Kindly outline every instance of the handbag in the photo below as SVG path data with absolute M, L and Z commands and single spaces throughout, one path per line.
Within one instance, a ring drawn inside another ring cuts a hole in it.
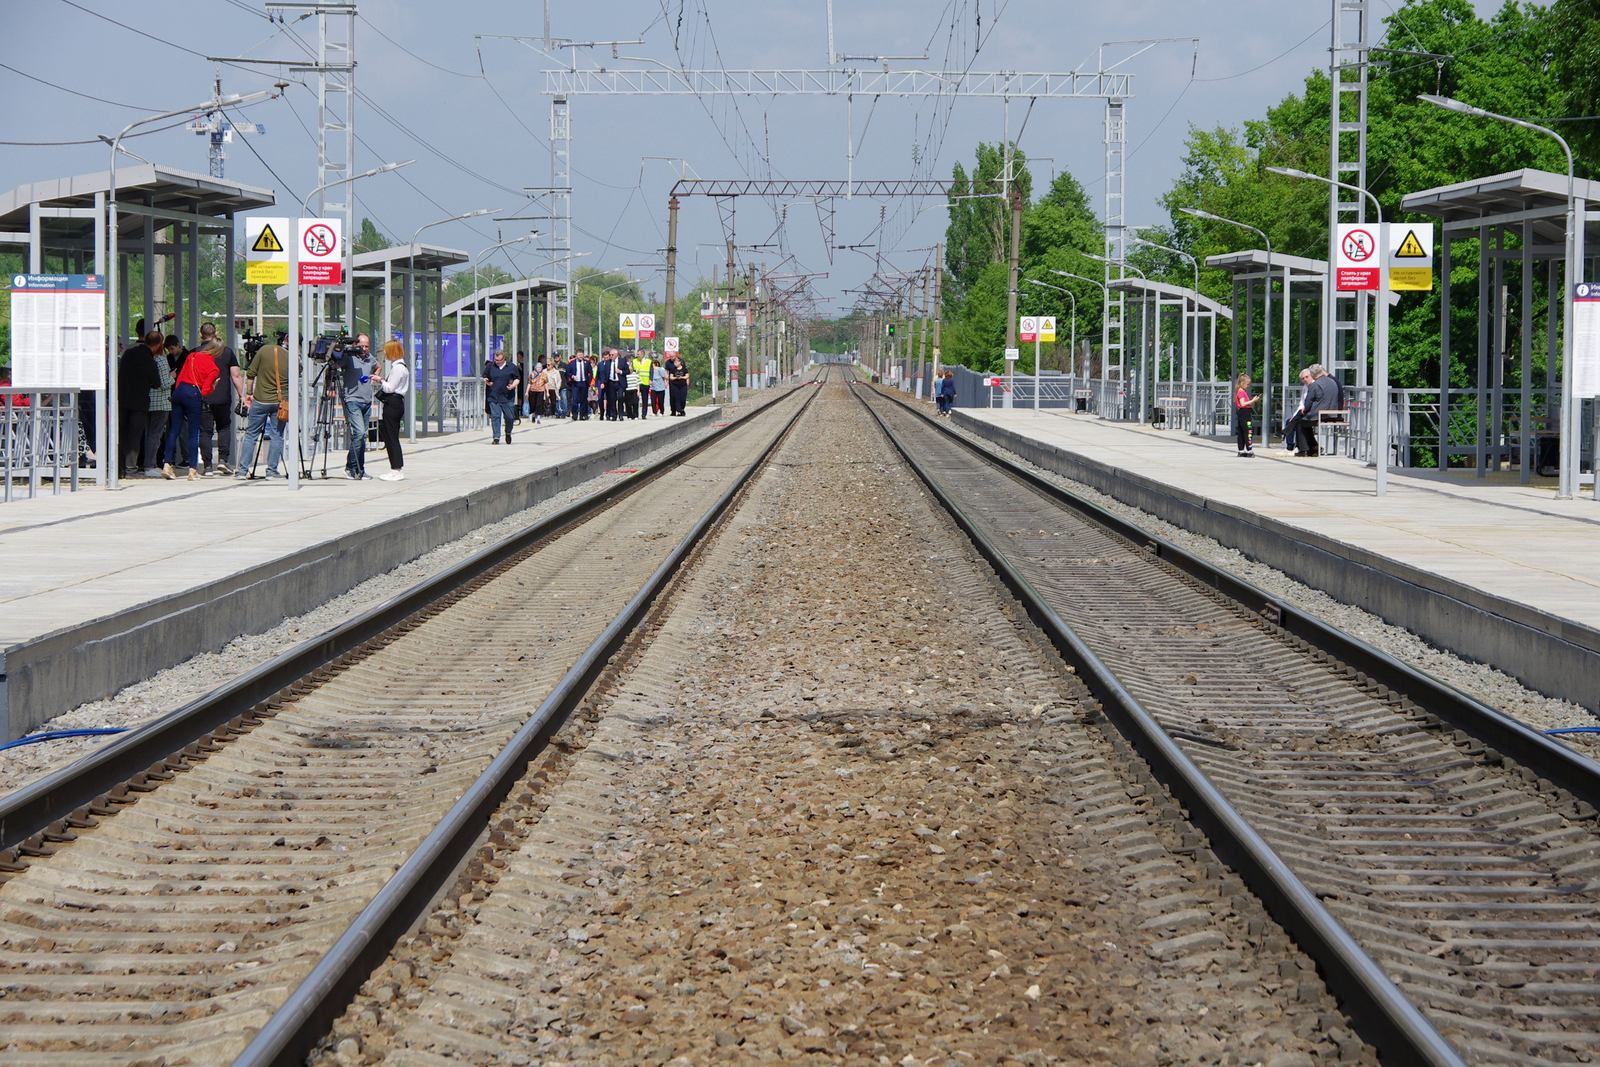
M 282 363 L 278 361 L 276 367 L 278 374 L 278 390 L 281 394 L 276 416 L 279 423 L 284 423 L 288 421 L 290 413 L 289 403 L 285 395 L 284 370 Z M 280 347 L 277 352 L 283 352 Z

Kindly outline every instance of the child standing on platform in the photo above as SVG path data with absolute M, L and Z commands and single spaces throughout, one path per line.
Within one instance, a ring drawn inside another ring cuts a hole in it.
M 1238 376 L 1234 404 L 1234 411 L 1236 440 L 1239 458 L 1254 457 L 1253 444 L 1253 415 L 1254 407 L 1261 402 L 1261 396 L 1251 397 L 1249 389 L 1251 378 L 1246 374 L 1242 374 Z

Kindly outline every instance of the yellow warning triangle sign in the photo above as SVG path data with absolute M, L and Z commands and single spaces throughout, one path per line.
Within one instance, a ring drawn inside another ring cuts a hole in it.
M 1416 235 L 1415 231 L 1408 231 L 1399 248 L 1395 254 L 1395 258 L 1415 258 L 1424 259 L 1429 258 L 1429 254 L 1423 247 Z
M 252 251 L 256 252 L 275 253 L 284 251 L 283 247 L 270 224 L 266 224 L 252 246 Z
M 622 321 L 624 328 L 633 328 L 634 324 L 633 316 L 629 315 L 624 315 Z

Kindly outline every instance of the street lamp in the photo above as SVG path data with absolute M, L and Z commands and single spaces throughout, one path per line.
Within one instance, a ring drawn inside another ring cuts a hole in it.
M 1185 378 L 1191 381 L 1197 379 L 1197 366 L 1194 375 L 1190 376 L 1190 359 L 1192 354 L 1197 365 L 1200 343 L 1199 332 L 1199 305 L 1193 301 L 1186 300 L 1183 315 L 1185 322 L 1182 349 L 1182 360 Z M 1149 248 L 1171 254 L 1188 261 L 1193 271 L 1193 291 L 1197 299 L 1199 293 L 1199 270 L 1196 258 L 1180 249 L 1156 243 L 1132 233 L 1128 236 L 1131 241 Z M 1191 406 L 1197 401 L 1198 394 L 1197 389 L 1191 391 Z M 1193 324 L 1193 340 L 1191 345 L 1189 322 Z M 1194 304 L 1194 312 L 1191 317 L 1189 310 L 1189 304 Z M 1148 227 L 1133 227 L 1134 230 Z
M 111 417 L 119 408 L 117 361 L 121 346 L 119 315 L 119 246 L 117 162 L 122 139 L 137 127 L 199 111 L 210 111 L 253 103 L 279 95 L 280 87 L 247 93 L 213 96 L 202 103 L 143 117 L 130 123 L 109 139 L 108 212 L 109 223 L 107 268 L 106 272 L 109 309 L 108 343 L 109 347 L 106 403 L 96 416 L 97 440 L 108 447 L 100 455 L 102 486 L 109 489 L 118 488 L 118 470 L 121 460 L 120 426 Z M 108 425 L 101 426 L 102 418 Z
M 1268 166 L 1267 171 L 1291 178 L 1316 181 L 1366 197 L 1373 206 L 1379 229 L 1378 241 L 1379 273 L 1378 310 L 1375 331 L 1373 376 L 1374 380 L 1373 440 L 1372 444 L 1376 466 L 1376 495 L 1383 496 L 1386 491 L 1388 459 L 1388 313 L 1390 301 L 1389 244 L 1388 223 L 1384 220 L 1380 202 L 1374 195 L 1363 188 L 1293 168 Z
M 1101 280 L 1057 269 L 1051 269 L 1051 273 L 1094 285 L 1102 290 L 1104 300 L 1108 300 L 1109 290 L 1105 283 Z M 1087 353 L 1084 355 L 1083 374 L 1086 386 L 1090 378 Z
M 311 190 L 302 201 L 300 216 L 309 215 L 309 202 L 323 191 L 379 174 L 400 169 L 414 163 L 413 159 L 384 164 L 353 175 L 339 178 L 322 184 Z M 348 319 L 347 327 L 354 330 L 353 272 L 344 269 L 342 291 L 345 302 L 345 314 Z M 318 332 L 323 325 L 323 292 L 320 286 L 315 290 L 315 299 L 308 307 L 313 334 Z M 341 253 L 341 260 L 349 260 L 356 234 L 346 234 L 343 239 L 344 247 Z M 291 284 L 298 285 L 298 279 L 292 279 Z
M 1023 279 L 1026 283 L 1058 292 L 1067 295 L 1071 301 L 1071 309 L 1069 351 L 1069 375 L 1071 368 L 1072 356 L 1075 351 L 1076 323 L 1076 298 L 1074 293 L 1068 288 L 1033 279 Z M 1035 402 L 1037 407 L 1039 394 L 1038 363 L 1036 359 L 1035 364 Z
M 1270 372 L 1271 342 L 1271 292 L 1273 277 L 1273 253 L 1271 241 L 1264 231 L 1254 226 L 1195 208 L 1179 208 L 1183 213 L 1202 219 L 1226 224 L 1250 231 L 1260 237 L 1264 243 L 1266 252 L 1266 263 L 1263 320 L 1263 395 L 1262 422 L 1263 430 L 1270 433 L 1271 413 L 1270 381 L 1267 376 Z M 1288 387 L 1288 362 L 1287 358 L 1289 319 L 1287 311 L 1288 293 L 1286 284 L 1285 302 L 1286 306 L 1282 324 L 1285 356 L 1282 369 L 1282 389 L 1286 395 Z
M 473 275 L 472 294 L 474 298 L 479 291 L 478 272 L 479 264 L 496 250 L 511 245 L 531 240 L 540 234 L 538 230 L 533 230 L 525 234 L 512 238 L 498 241 L 485 248 L 473 258 Z M 480 326 L 483 330 L 483 352 L 486 359 L 493 323 L 485 321 L 490 318 L 488 305 L 486 301 L 484 309 L 481 313 L 475 309 L 473 313 L 476 331 Z M 459 313 L 458 311 L 457 331 L 459 339 Z
M 1550 128 L 1525 120 L 1488 111 L 1453 98 L 1430 94 L 1419 94 L 1418 99 L 1453 112 L 1499 121 L 1545 134 L 1559 143 L 1566 157 L 1567 171 L 1565 265 L 1565 290 L 1563 294 L 1563 342 L 1561 438 L 1558 486 L 1558 498 L 1569 499 L 1575 495 L 1580 455 L 1578 438 L 1580 430 L 1579 401 L 1573 394 L 1575 385 L 1572 286 L 1580 280 L 1579 270 L 1583 254 L 1583 230 L 1577 219 L 1573 154 L 1566 140 Z M 1596 477 L 1596 496 L 1600 499 L 1600 477 Z
M 494 214 L 501 208 L 484 208 L 457 214 L 426 223 L 415 230 L 407 249 L 408 278 L 407 287 L 411 289 L 420 234 L 426 230 L 453 222 Z M 408 299 L 406 303 L 406 336 L 408 349 L 415 335 L 414 322 L 416 300 Z M 407 407 L 407 434 L 409 442 L 415 443 L 415 418 L 417 397 L 414 389 L 411 403 Z M 435 359 L 436 387 L 441 393 L 441 401 L 439 407 L 439 423 L 442 432 L 444 406 L 442 402 L 442 361 Z M 422 368 L 419 360 L 413 370 L 413 382 L 420 382 Z

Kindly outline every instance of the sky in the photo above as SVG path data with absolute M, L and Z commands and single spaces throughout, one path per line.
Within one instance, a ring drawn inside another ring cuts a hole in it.
M 1022 101 L 926 99 L 844 99 L 840 98 L 573 97 L 573 202 L 575 263 L 622 271 L 659 296 L 667 194 L 679 174 L 709 178 L 843 179 L 852 143 L 856 178 L 948 177 L 955 162 L 970 165 L 978 141 L 999 142 L 1008 125 L 1031 160 L 1037 190 L 1064 168 L 1078 177 L 1098 212 L 1104 210 L 1103 102 L 1093 99 Z M 1308 71 L 1327 62 L 1332 4 L 1320 0 L 836 0 L 835 49 L 842 56 L 910 56 L 895 67 L 1059 72 L 1094 69 L 1102 42 L 1154 37 L 1199 38 L 1159 43 L 1117 67 L 1134 75 L 1128 120 L 1127 221 L 1137 225 L 1163 222 L 1158 200 L 1178 176 L 1187 128 L 1241 124 L 1300 87 Z M 483 207 L 504 215 L 537 215 L 520 190 L 550 184 L 549 108 L 540 73 L 560 63 L 504 35 L 543 36 L 544 4 L 506 0 L 360 0 L 357 28 L 357 169 L 414 158 L 407 168 L 358 182 L 357 210 L 401 244 L 424 222 Z M 207 55 L 302 58 L 299 40 L 315 42 L 312 20 L 285 27 L 269 22 L 257 0 L 11 0 L 0 58 L 4 141 L 89 141 L 147 115 L 207 99 L 215 69 Z M 644 42 L 576 50 L 580 67 L 822 68 L 828 64 L 827 0 L 550 0 L 551 33 L 566 40 Z M 784 246 L 741 251 L 741 261 L 774 263 L 792 253 L 785 271 L 827 272 L 814 283 L 827 311 L 846 311 L 881 250 L 886 267 L 908 271 L 925 263 L 947 220 L 940 199 L 836 202 L 836 245 L 873 244 L 866 250 L 830 250 L 812 203 L 746 199 L 737 204 L 738 244 Z M 295 204 L 316 185 L 315 81 L 240 112 L 267 132 L 228 147 L 227 178 L 276 190 L 280 204 Z M 0 148 L 0 190 L 29 181 L 106 170 L 109 149 L 93 144 Z M 679 232 L 681 290 L 723 262 L 716 207 L 700 197 L 684 201 Z M 472 253 L 546 223 L 483 218 L 429 229 L 426 240 Z M 206 139 L 180 127 L 126 142 L 147 159 L 205 174 Z M 535 240 L 494 254 L 491 261 L 520 275 L 548 274 Z M 275 68 L 222 67 L 224 92 L 246 92 L 270 85 Z M 1109 65 L 1143 46 L 1113 45 L 1103 51 Z M 1376 18 L 1392 12 L 1391 0 L 1375 0 Z M 1499 3 L 1474 0 L 1485 16 Z

